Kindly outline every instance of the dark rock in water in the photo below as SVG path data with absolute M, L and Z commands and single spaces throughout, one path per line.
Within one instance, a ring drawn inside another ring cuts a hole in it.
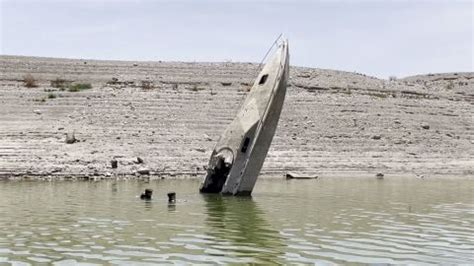
M 286 179 L 316 179 L 319 177 L 316 175 L 311 175 L 302 173 L 288 172 L 286 175 Z
M 72 144 L 78 141 L 75 137 L 75 133 L 73 132 L 71 133 L 67 133 L 66 136 L 66 141 L 64 141 L 68 144 Z
M 142 169 L 137 170 L 137 173 L 141 175 L 148 175 L 150 174 L 150 170 L 146 168 L 142 168 Z
M 151 189 L 145 189 L 145 190 L 140 196 L 141 200 L 142 199 L 148 200 L 152 198 L 153 190 Z
M 168 202 L 171 203 L 176 201 L 176 193 L 174 192 L 170 192 L 167 194 L 168 198 Z
M 116 168 L 118 167 L 118 161 L 116 159 L 112 159 L 114 160 L 111 160 L 111 167 L 115 169 Z
M 383 179 L 384 178 L 384 174 L 379 172 L 379 173 L 376 174 L 376 178 L 379 179 Z

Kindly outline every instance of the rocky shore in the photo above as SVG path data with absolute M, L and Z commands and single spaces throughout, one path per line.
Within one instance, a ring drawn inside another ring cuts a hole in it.
M 201 178 L 214 144 L 237 112 L 256 76 L 258 65 L 247 63 L 201 63 L 101 61 L 9 56 L 0 56 L 0 179 L 49 179 L 158 178 Z M 474 176 L 474 73 L 427 74 L 397 79 L 384 80 L 360 74 L 332 70 L 292 67 L 286 100 L 277 132 L 262 171 L 262 177 L 282 177 L 290 171 L 323 177 L 344 176 L 364 176 L 375 177 L 380 172 L 386 177 L 408 176 L 421 178 L 440 177 L 453 178 Z

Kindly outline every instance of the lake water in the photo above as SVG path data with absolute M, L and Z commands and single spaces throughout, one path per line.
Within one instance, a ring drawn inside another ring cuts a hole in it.
M 414 264 L 474 264 L 474 180 L 368 179 L 348 179 L 337 178 L 312 180 L 259 180 L 251 198 L 224 197 L 198 194 L 199 180 L 161 180 L 148 183 L 136 181 L 70 182 L 0 182 L 0 264 L 36 265 L 41 263 L 63 265 L 80 263 L 97 264 L 220 264 L 258 263 L 267 264 L 345 264 L 349 263 Z M 146 188 L 154 189 L 154 200 L 144 201 L 136 197 Z M 170 191 L 177 192 L 177 203 L 169 205 L 165 194 Z

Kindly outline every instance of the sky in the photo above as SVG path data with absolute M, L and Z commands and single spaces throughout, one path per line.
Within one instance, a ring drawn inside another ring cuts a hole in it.
M 289 39 L 291 65 L 353 71 L 382 78 L 390 76 L 402 77 L 419 74 L 446 72 L 474 71 L 473 63 L 474 59 L 474 1 L 416 1 L 314 1 L 292 0 L 268 1 L 204 0 L 121 0 L 0 0 L 0 54 L 95 59 L 159 61 L 205 61 L 260 62 L 268 49 L 278 35 L 282 33 Z

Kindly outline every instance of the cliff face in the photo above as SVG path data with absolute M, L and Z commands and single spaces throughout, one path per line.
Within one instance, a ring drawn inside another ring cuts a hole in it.
M 142 174 L 202 177 L 213 146 L 227 125 L 231 122 L 244 99 L 257 74 L 257 65 L 240 63 L 209 63 L 131 62 L 57 59 L 26 57 L 0 56 L 0 177 L 23 176 L 62 177 L 136 175 Z M 353 73 L 329 70 L 293 67 L 290 72 L 290 84 L 278 129 L 262 172 L 266 176 L 280 176 L 289 171 L 305 172 L 322 176 L 373 176 L 378 172 L 395 176 L 443 176 L 447 177 L 474 176 L 474 73 L 429 74 L 388 81 Z M 38 87 L 25 88 L 24 77 L 29 74 Z M 66 144 L 66 133 L 74 133 L 77 142 Z M 112 170 L 110 162 L 113 158 L 118 161 L 118 167 Z M 86 85 L 74 86 L 91 83 L 91 90 Z

